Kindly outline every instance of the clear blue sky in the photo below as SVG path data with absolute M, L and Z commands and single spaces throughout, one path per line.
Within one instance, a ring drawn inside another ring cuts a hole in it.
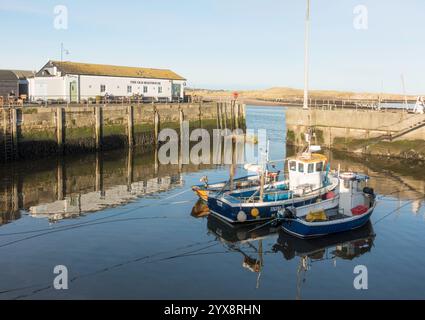
M 190 86 L 197 87 L 240 89 L 263 88 L 275 86 L 303 87 L 303 57 L 305 0 L 221 0 L 101 1 L 97 0 L 49 1 L 0 0 L 0 21 L 1 39 L 0 68 L 39 69 L 50 59 L 60 59 L 60 42 L 71 52 L 65 60 L 98 63 L 165 68 L 170 68 L 188 78 Z M 405 74 L 407 93 L 425 93 L 425 0 L 311 0 L 311 88 L 380 92 L 383 86 L 384 92 L 402 92 L 400 74 Z M 68 30 L 53 29 L 54 5 L 65 4 L 69 11 Z M 357 30 L 353 27 L 354 7 L 360 3 L 368 7 L 368 30 Z

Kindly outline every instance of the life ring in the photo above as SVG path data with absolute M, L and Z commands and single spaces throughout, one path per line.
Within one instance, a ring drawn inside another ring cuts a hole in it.
M 257 208 L 253 208 L 251 211 L 251 215 L 255 218 L 256 218 L 258 217 L 260 213 L 258 209 Z

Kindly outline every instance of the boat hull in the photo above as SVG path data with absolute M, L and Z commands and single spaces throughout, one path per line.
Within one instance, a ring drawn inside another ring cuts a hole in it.
M 290 199 L 283 201 L 256 203 L 246 203 L 234 205 L 215 197 L 208 197 L 208 206 L 210 209 L 211 214 L 215 215 L 228 222 L 233 224 L 248 223 L 253 223 L 273 219 L 277 217 L 279 211 L 286 207 L 292 206 L 299 207 L 309 205 L 315 203 L 317 200 L 318 196 L 311 196 L 313 197 L 296 200 Z M 247 219 L 243 221 L 238 221 L 238 215 L 241 211 L 245 213 Z
M 313 238 L 318 237 L 344 232 L 362 227 L 369 221 L 372 214 L 374 208 L 370 208 L 368 212 L 360 216 L 355 216 L 347 218 L 337 220 L 333 221 L 319 222 L 314 222 L 310 223 L 300 219 L 283 219 L 282 226 L 283 230 L 290 234 L 300 238 Z

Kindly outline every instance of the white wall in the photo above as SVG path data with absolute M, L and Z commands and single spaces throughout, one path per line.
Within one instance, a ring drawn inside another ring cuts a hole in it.
M 145 97 L 166 98 L 171 99 L 171 81 L 167 80 L 136 78 L 115 77 L 95 76 L 88 76 L 82 75 L 80 78 L 81 99 L 87 99 L 88 97 L 103 96 L 106 94 L 101 92 L 100 89 L 101 85 L 105 85 L 107 94 L 117 96 L 131 96 L 135 94 L 140 94 Z M 131 86 L 132 90 L 130 94 L 127 90 L 127 86 Z M 162 87 L 162 93 L 158 93 L 158 87 Z M 142 91 L 145 85 L 147 88 L 147 92 Z
M 30 100 L 34 101 L 37 100 L 47 100 L 51 99 L 55 100 L 62 99 L 67 100 L 67 96 L 65 90 L 65 81 L 64 77 L 36 77 L 29 80 L 29 90 Z
M 103 96 L 107 94 L 115 96 L 132 96 L 135 94 L 139 94 L 145 97 L 156 98 L 165 98 L 172 99 L 172 83 L 181 84 L 180 98 L 184 98 L 184 93 L 185 81 L 137 78 L 97 76 L 73 75 L 67 75 L 63 77 L 37 77 L 30 79 L 29 88 L 30 100 L 35 100 L 62 99 L 68 101 L 70 100 L 70 84 L 73 80 L 77 82 L 77 91 L 81 100 Z M 101 85 L 106 85 L 106 91 L 101 93 Z M 131 92 L 127 92 L 127 86 L 131 86 Z M 159 94 L 158 87 L 162 87 L 162 92 Z M 144 92 L 144 87 L 147 87 L 147 92 Z

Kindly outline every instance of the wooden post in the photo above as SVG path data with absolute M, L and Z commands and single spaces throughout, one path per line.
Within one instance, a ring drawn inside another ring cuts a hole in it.
M 94 106 L 95 116 L 95 124 L 96 144 L 96 149 L 99 150 L 101 149 L 102 145 L 102 109 L 100 106 L 96 106 L 95 108 Z
M 13 149 L 13 153 L 12 157 L 17 156 L 18 154 L 18 139 L 17 120 L 17 111 L 16 107 L 11 109 L 12 113 L 12 133 Z
M 63 111 L 62 107 L 58 107 L 56 110 L 56 122 L 57 134 L 57 138 L 58 152 L 62 154 L 63 148 L 64 139 L 63 132 L 64 121 L 63 116 Z
M 158 140 L 159 136 L 160 119 L 158 111 L 157 111 L 155 107 L 154 114 L 154 133 L 155 145 L 158 146 L 159 142 Z
M 200 102 L 199 105 L 199 128 L 202 128 L 202 102 Z
M 184 114 L 182 109 L 179 109 L 179 120 L 180 136 L 180 144 L 182 147 L 183 143 L 183 138 L 184 140 L 183 133 L 183 126 L 184 118 Z
M 239 113 L 240 105 L 239 103 L 235 103 L 235 109 L 234 113 L 235 117 L 234 124 L 235 122 L 235 127 L 233 128 L 238 129 L 239 127 Z
M 224 119 L 225 124 L 224 126 L 226 130 L 227 128 L 228 121 L 227 112 L 227 103 L 224 103 Z
M 219 104 L 220 121 L 220 129 L 223 129 L 224 127 L 224 123 L 223 108 L 223 104 L 221 101 Z
M 179 109 L 180 119 L 179 118 L 180 124 L 180 142 L 179 163 L 179 170 L 181 170 L 183 164 L 189 164 L 190 162 L 190 146 L 189 137 L 190 135 L 188 122 L 185 121 L 185 115 L 182 109 Z
M 232 102 L 230 106 L 231 108 L 231 130 L 234 130 L 236 126 L 235 125 L 235 112 L 236 102 L 234 99 L 233 104 Z
M 129 105 L 127 109 L 128 119 L 127 123 L 128 139 L 128 143 L 129 147 L 132 147 L 134 144 L 134 125 L 133 110 L 133 106 L 131 105 Z
M 217 126 L 216 124 L 217 129 L 221 129 L 220 122 L 220 109 L 218 101 L 216 104 L 216 114 Z

